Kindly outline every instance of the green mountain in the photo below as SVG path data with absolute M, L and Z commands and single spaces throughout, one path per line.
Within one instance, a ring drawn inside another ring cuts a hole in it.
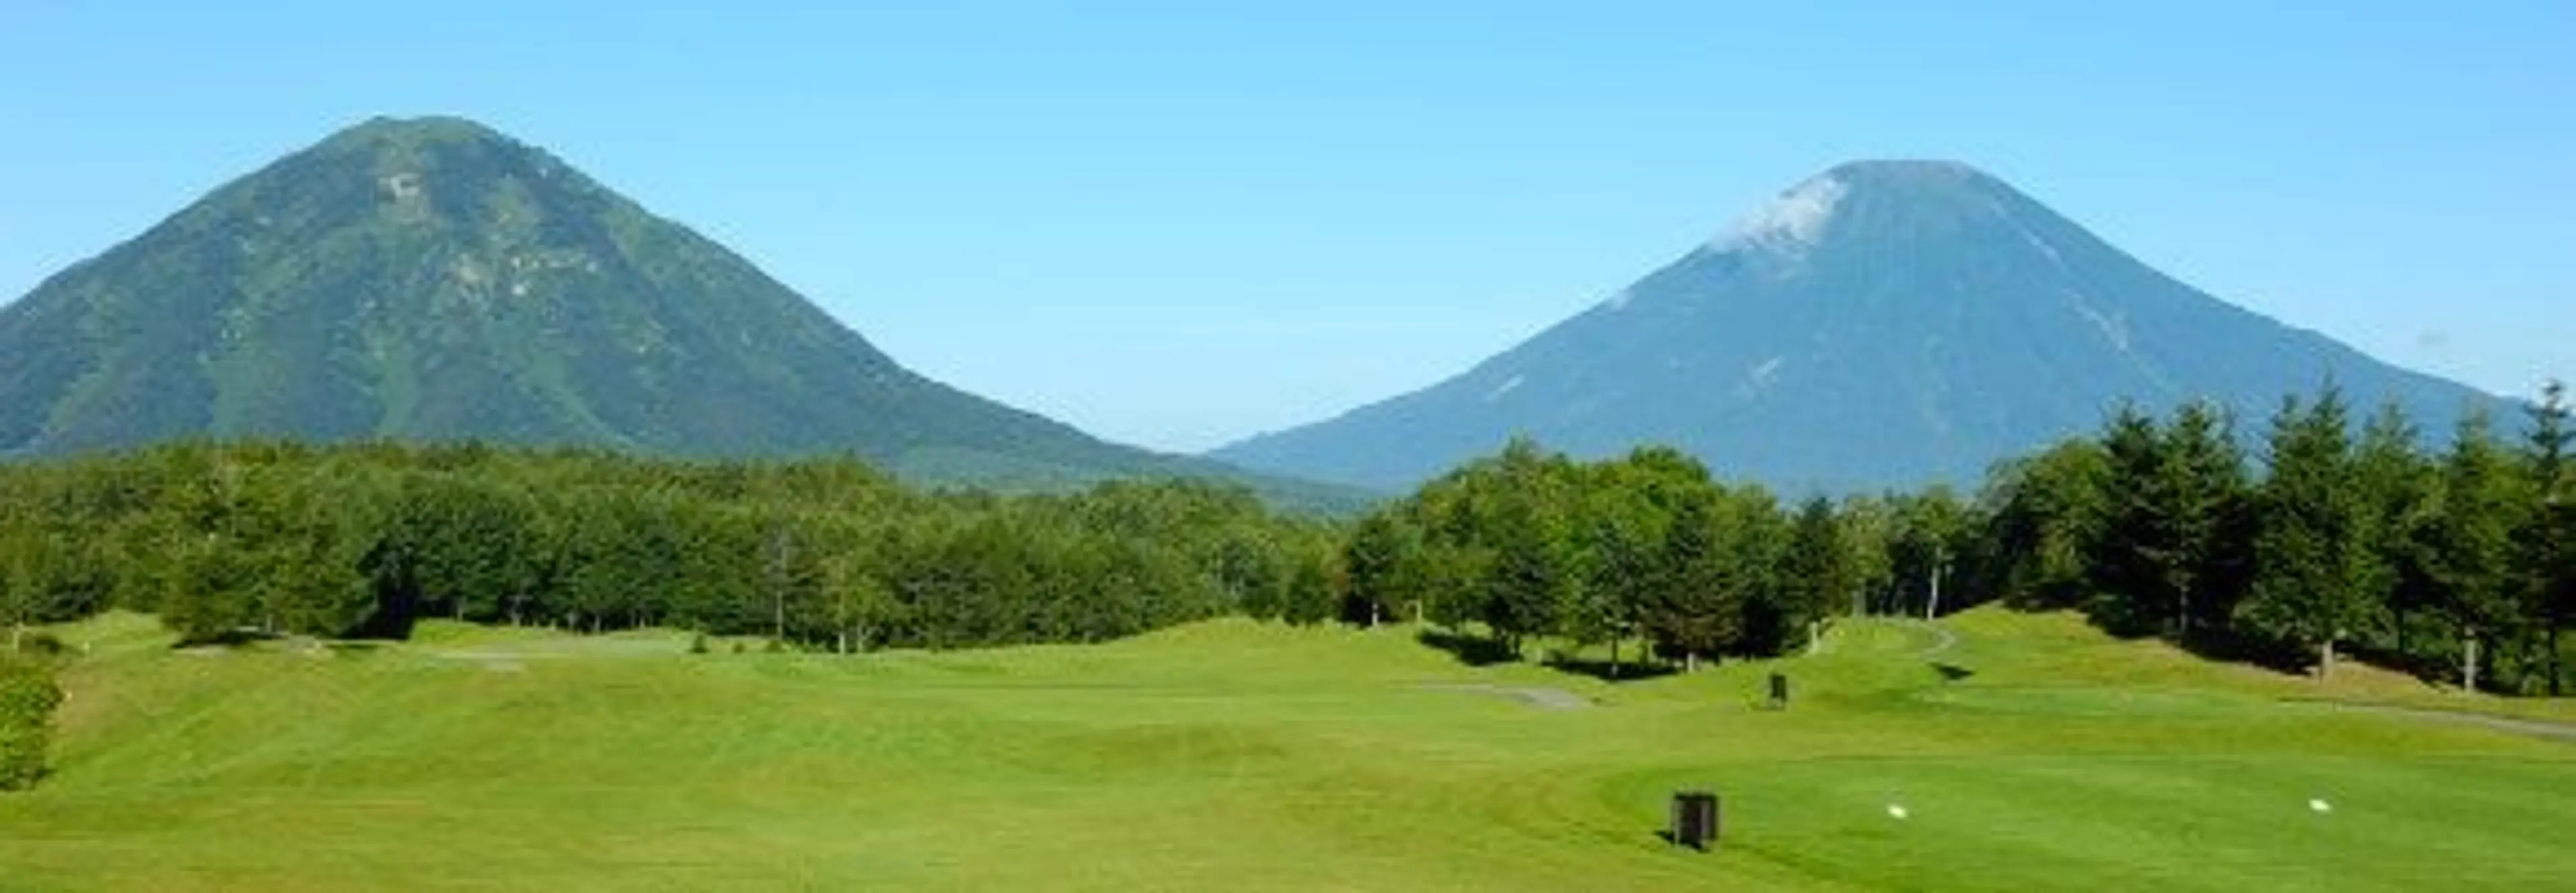
M 2254 433 L 2287 392 L 2310 393 L 2330 375 L 2362 406 L 2396 400 L 2434 437 L 2443 437 L 2466 406 L 2490 404 L 2501 424 L 2515 418 L 2510 406 L 2468 387 L 2393 367 L 2337 342 L 2233 306 L 2154 270 L 1996 178 L 1955 162 L 1895 161 L 1844 164 L 1801 183 L 1710 241 L 1586 311 L 1444 382 L 1313 424 L 1236 443 L 1210 455 L 1248 467 L 1366 486 L 1403 488 L 1523 434 L 1577 455 L 1596 456 L 1657 442 L 1690 450 L 1723 474 L 1801 491 L 1977 482 L 1990 463 L 2099 426 L 2122 399 L 2159 409 L 2187 399 L 2213 399 L 2234 410 L 2244 430 Z
M 0 312 L 0 455 L 41 455 L 128 446 L 187 436 L 284 436 L 327 441 L 370 438 L 587 445 L 678 456 L 733 457 L 855 453 L 920 481 L 1050 487 L 1120 476 L 1183 475 L 1248 480 L 1274 497 L 1309 503 L 1347 502 L 1348 491 L 1245 475 L 1215 463 L 1108 444 L 1062 424 L 959 391 L 909 371 L 818 308 L 729 251 L 605 188 L 550 154 L 463 119 L 377 119 L 349 129 L 227 184 L 134 239 L 58 273 Z

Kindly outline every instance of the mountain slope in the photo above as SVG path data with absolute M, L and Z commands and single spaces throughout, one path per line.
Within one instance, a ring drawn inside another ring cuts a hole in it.
M 0 453 L 52 454 L 196 435 L 488 440 L 513 443 L 584 444 L 677 455 L 766 456 L 853 452 L 921 478 L 1007 484 L 1053 484 L 1133 474 L 1232 475 L 1219 465 L 1103 443 L 1067 426 L 958 391 L 908 371 L 827 314 L 722 247 L 615 194 L 548 154 L 466 120 L 375 118 L 226 185 L 138 237 L 59 273 L 0 311 Z M 1273 491 L 1324 492 L 1270 480 Z
M 2309 392 L 2330 374 L 2361 404 L 2395 398 L 2429 429 L 2443 432 L 2467 404 L 2494 399 L 2465 387 L 2383 364 L 2332 340 L 2229 305 L 2151 269 L 1997 179 L 1955 162 L 1894 161 L 1844 164 L 1800 184 L 1706 244 L 1598 305 L 1447 381 L 1318 423 L 1250 439 L 1211 454 L 1248 467 L 1377 487 L 1404 487 L 1522 434 L 1580 455 L 1611 454 L 1641 443 L 1671 443 L 1697 454 L 1722 473 L 1796 490 L 1976 481 L 1990 462 L 2092 428 L 2124 397 L 2155 408 L 2202 396 L 2231 405 L 2246 424 L 2259 424 L 2286 392 Z

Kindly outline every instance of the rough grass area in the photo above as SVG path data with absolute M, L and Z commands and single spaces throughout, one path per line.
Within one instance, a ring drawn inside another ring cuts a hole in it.
M 691 656 L 680 633 L 581 639 L 533 631 L 432 627 L 414 644 L 173 652 L 148 619 L 116 615 L 56 632 L 90 651 L 66 671 L 54 775 L 37 793 L 0 797 L 0 889 L 951 890 L 1721 890 L 1784 889 L 2531 890 L 2576 878 L 2576 745 L 2546 737 L 2351 709 L 2312 698 L 2495 712 L 2500 703 L 2358 668 L 2330 684 L 2201 662 L 2157 644 L 2109 641 L 2071 617 L 1978 611 L 1933 626 L 1896 620 L 1845 624 L 1817 656 L 1618 684 L 1528 665 L 1469 666 L 1398 628 L 1363 633 L 1213 622 L 1113 644 L 850 658 L 729 651 Z M 1711 855 L 1673 850 L 1656 837 L 1672 790 L 1706 786 L 1723 795 L 1724 840 Z M 1794 680 L 1790 710 L 1763 710 L 1764 676 L 1779 669 Z M 1493 692 L 1560 691 L 1591 706 L 1561 710 Z M 2565 718 L 2568 705 L 2522 703 L 2512 713 Z

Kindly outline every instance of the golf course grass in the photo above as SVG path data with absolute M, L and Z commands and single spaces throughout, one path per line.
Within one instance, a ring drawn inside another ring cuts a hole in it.
M 150 618 L 114 614 L 54 632 L 90 652 L 66 668 L 52 777 L 34 793 L 0 796 L 0 890 L 1614 890 L 2528 890 L 2576 887 L 2576 741 L 2320 700 L 2500 713 L 2499 704 L 2356 666 L 2329 684 L 2191 658 L 2156 643 L 2111 641 L 2072 617 L 1981 610 L 1940 621 L 1846 621 L 1816 655 L 1615 684 L 1530 665 L 1469 666 L 1406 630 L 1297 629 L 1229 619 L 1105 645 L 853 656 L 688 651 L 679 633 L 582 637 L 434 624 L 413 642 L 372 647 L 173 650 Z M 1658 838 L 1670 794 L 1687 787 L 1720 793 L 1724 836 L 1714 853 L 1674 849 Z M 1794 681 L 1789 710 L 1763 709 L 1763 679 L 1776 669 Z M 2576 722 L 2566 702 L 2520 702 L 2513 714 Z

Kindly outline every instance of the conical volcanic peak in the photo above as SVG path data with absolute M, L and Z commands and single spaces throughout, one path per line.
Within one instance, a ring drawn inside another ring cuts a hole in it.
M 373 143 L 409 144 L 415 145 L 430 142 L 475 142 L 498 143 L 519 146 L 523 144 L 495 129 L 473 119 L 451 115 L 428 115 L 409 117 L 379 115 L 343 129 L 326 138 L 321 146 Z
M 1904 160 L 1838 164 L 1787 189 L 1687 253 L 1587 311 L 1445 382 L 1322 422 L 1230 446 L 1215 455 L 1252 467 L 1381 487 L 1405 487 L 1522 434 L 1581 455 L 1607 455 L 1648 443 L 1683 446 L 1722 471 L 1788 488 L 1974 483 L 1992 462 L 2094 427 L 2122 399 L 2157 407 L 2192 398 L 2215 398 L 2256 419 L 2286 393 L 2308 391 L 2331 374 L 2359 401 L 2397 400 L 2437 431 L 2469 404 L 2493 399 L 2464 387 L 2383 365 L 2344 346 L 2231 306 L 2153 270 L 1999 179 L 1959 162 Z
M 190 230 L 225 228 L 290 245 L 362 227 L 490 229 L 494 237 L 528 243 L 561 242 L 578 234 L 544 229 L 547 220 L 565 223 L 649 215 L 546 152 L 473 121 L 457 117 L 378 118 L 347 128 L 216 191 L 174 220 Z
M 1822 176 L 1833 178 L 1866 190 L 1911 191 L 1917 194 L 1935 194 L 1938 190 L 1953 189 L 1988 190 L 2004 186 L 2002 181 L 1964 162 L 1944 159 L 1866 159 L 1845 162 L 1828 169 Z
M 1808 180 L 1778 195 L 1772 201 L 1737 219 L 1707 245 L 1709 250 L 1722 252 L 1741 250 L 1768 253 L 1791 259 L 1801 258 L 1823 241 L 1850 189 L 1845 179 L 1830 172 Z
M 13 400 L 0 422 L 0 448 L 51 451 L 130 444 L 189 434 L 441 438 L 587 443 L 721 454 L 776 448 L 884 450 L 938 411 L 924 395 L 939 392 L 734 255 L 602 188 L 549 154 L 459 118 L 378 119 L 351 127 L 220 188 L 139 237 L 48 281 L 0 317 L 0 378 Z M 883 425 L 852 417 L 863 406 L 883 410 Z
M 855 453 L 920 477 L 1005 484 L 1074 482 L 1131 474 L 1233 475 L 1219 466 L 1103 443 L 1066 426 L 957 391 L 907 371 L 819 309 L 728 250 L 621 197 L 546 152 L 467 119 L 369 119 L 225 185 L 134 239 L 64 271 L 0 311 L 0 454 L 50 454 L 196 435 L 427 439 L 611 446 L 665 454 L 734 456 Z M 1329 491 L 1273 482 L 1273 493 Z
M 394 156 L 431 151 L 441 146 L 477 148 L 483 151 L 532 152 L 534 148 L 482 123 L 464 117 L 446 116 L 396 117 L 378 116 L 337 131 L 311 147 L 310 152 L 325 154 L 354 154 L 370 156 Z
M 1883 160 L 1843 163 L 1807 179 L 1732 222 L 1694 253 L 1701 256 L 1723 256 L 1720 265 L 1743 266 L 1776 279 L 1797 277 L 1816 264 L 1833 262 L 1833 255 L 1860 255 L 1860 261 L 1892 244 L 1963 238 L 2014 241 L 2037 220 L 2054 216 L 2000 180 L 1960 162 L 1934 160 Z

